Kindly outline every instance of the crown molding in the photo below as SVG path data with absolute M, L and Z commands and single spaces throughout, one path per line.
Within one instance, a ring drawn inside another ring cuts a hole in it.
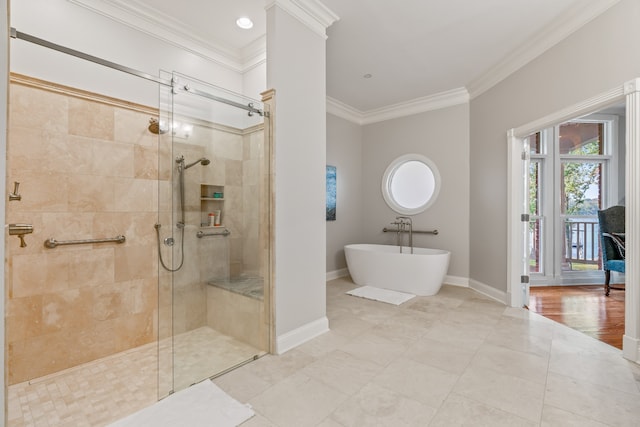
M 266 7 L 267 11 L 276 5 L 281 8 L 319 35 L 325 39 L 327 38 L 326 29 L 340 18 L 322 3 L 317 0 L 272 0 Z
M 363 112 L 345 104 L 331 97 L 327 97 L 327 112 L 344 119 L 360 125 L 364 125 L 431 111 L 462 104 L 468 103 L 470 99 L 468 91 L 464 87 L 414 99 L 409 101 Z
M 368 124 L 430 111 L 449 107 L 470 102 L 469 94 L 466 88 L 462 87 L 411 100 L 406 102 L 391 105 L 377 109 L 367 111 L 363 124 Z
M 528 41 L 513 51 L 505 58 L 467 85 L 471 99 L 475 98 L 488 90 L 564 39 L 620 1 L 621 0 L 604 0 L 600 1 L 593 1 L 587 5 L 581 2 L 561 15 L 544 28 Z
M 266 38 L 261 38 L 251 44 L 249 61 L 244 57 L 243 53 L 205 40 L 187 30 L 188 25 L 178 25 L 173 17 L 161 13 L 144 5 L 136 0 L 67 0 L 67 1 L 153 37 L 166 43 L 187 51 L 204 59 L 222 66 L 236 72 L 243 73 L 256 66 L 256 58 L 262 56 L 264 61 L 266 57 Z M 261 40 L 262 46 L 258 46 Z
M 266 35 L 263 35 L 242 49 L 242 57 L 244 58 L 243 73 L 251 70 L 261 65 L 266 63 L 267 58 L 266 51 Z
M 328 113 L 359 125 L 363 125 L 365 113 L 350 106 L 334 98 L 327 96 L 327 102 L 326 109 Z

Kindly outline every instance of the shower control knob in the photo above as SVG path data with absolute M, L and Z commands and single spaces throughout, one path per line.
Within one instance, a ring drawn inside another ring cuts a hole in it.
M 24 235 L 33 233 L 33 225 L 29 224 L 8 224 L 9 235 L 17 235 L 20 240 L 20 247 L 26 247 L 27 245 L 24 239 Z
M 175 243 L 175 241 L 173 237 L 168 237 L 164 239 L 164 243 L 166 246 L 170 246 L 170 247 L 174 245 Z

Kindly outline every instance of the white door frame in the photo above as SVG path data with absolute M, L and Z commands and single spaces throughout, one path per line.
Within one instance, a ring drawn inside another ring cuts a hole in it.
M 508 131 L 508 246 L 507 285 L 508 299 L 512 307 L 523 307 L 525 293 L 522 292 L 521 275 L 525 274 L 522 265 L 525 237 L 521 230 L 521 221 L 522 207 L 520 202 L 525 195 L 522 183 L 524 172 L 521 154 L 524 138 L 535 132 L 581 116 L 596 112 L 610 105 L 624 100 L 626 104 L 626 156 L 625 161 L 626 237 L 626 259 L 625 332 L 623 339 L 623 357 L 640 364 L 640 132 L 640 78 L 636 78 L 616 88 L 542 118 Z

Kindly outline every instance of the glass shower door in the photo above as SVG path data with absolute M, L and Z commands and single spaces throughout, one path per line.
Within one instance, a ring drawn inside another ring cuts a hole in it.
M 270 341 L 270 295 L 269 212 L 270 190 L 269 186 L 270 142 L 265 136 L 265 122 L 268 118 L 261 103 L 173 72 L 170 76 L 174 87 L 161 89 L 159 169 L 160 173 L 158 234 L 159 250 L 159 323 L 160 397 L 210 377 L 218 375 L 267 353 Z

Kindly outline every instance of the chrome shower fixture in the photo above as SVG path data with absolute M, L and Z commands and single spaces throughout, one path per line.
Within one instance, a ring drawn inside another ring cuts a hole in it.
M 199 163 L 204 166 L 208 165 L 210 164 L 210 160 L 204 157 L 201 158 L 191 163 L 185 165 L 185 161 L 184 156 L 179 156 L 181 157 L 176 158 L 176 163 L 178 163 L 178 168 L 182 170 L 185 170 Z

